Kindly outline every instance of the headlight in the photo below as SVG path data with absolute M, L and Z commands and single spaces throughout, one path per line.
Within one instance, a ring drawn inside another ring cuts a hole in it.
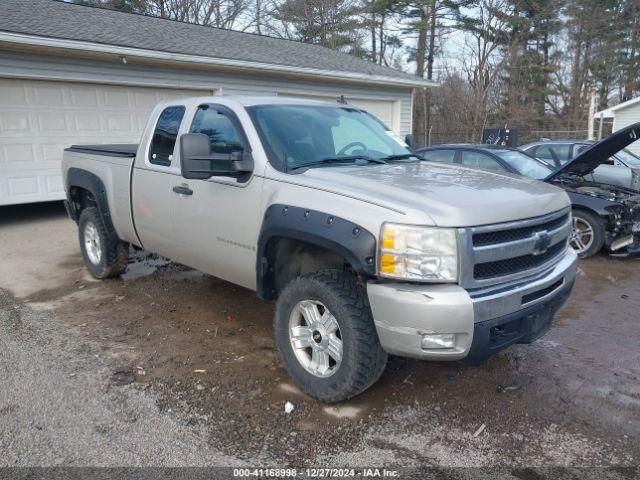
M 458 275 L 457 238 L 455 229 L 431 227 L 423 227 L 386 223 L 382 225 L 378 257 L 378 270 L 380 276 L 400 279 L 431 282 L 456 282 Z

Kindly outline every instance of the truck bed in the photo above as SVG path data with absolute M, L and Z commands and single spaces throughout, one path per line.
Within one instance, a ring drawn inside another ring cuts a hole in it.
M 75 152 L 89 153 L 95 155 L 111 156 L 133 158 L 137 154 L 138 144 L 102 144 L 100 145 L 73 145 L 65 150 Z
M 81 178 L 79 186 L 86 189 L 93 187 L 93 196 L 100 192 L 107 195 L 107 204 L 104 208 L 109 210 L 113 226 L 120 239 L 137 245 L 139 241 L 136 234 L 131 213 L 131 175 L 137 152 L 138 144 L 103 144 L 101 145 L 74 145 L 65 149 L 62 162 L 63 178 L 67 186 L 70 175 L 77 181 Z

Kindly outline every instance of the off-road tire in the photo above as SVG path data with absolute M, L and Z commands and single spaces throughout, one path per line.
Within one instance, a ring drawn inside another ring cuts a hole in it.
M 84 262 L 92 276 L 98 279 L 103 279 L 118 276 L 126 271 L 128 260 L 129 244 L 121 241 L 115 234 L 109 234 L 96 207 L 87 207 L 80 213 L 78 225 L 79 229 L 79 242 Z M 99 237 L 101 246 L 101 254 L 98 262 L 94 263 L 90 260 L 85 243 L 85 228 L 89 222 L 94 225 Z
M 590 225 L 593 231 L 593 241 L 589 247 L 584 251 L 578 254 L 579 258 L 583 259 L 591 257 L 598 253 L 604 246 L 606 234 L 606 228 L 603 220 L 597 215 L 583 209 L 573 209 L 572 213 L 573 217 L 579 218 Z
M 304 274 L 296 278 L 287 284 L 277 299 L 274 327 L 276 343 L 286 370 L 298 386 L 307 394 L 326 403 L 339 402 L 353 397 L 361 393 L 375 383 L 383 373 L 387 360 L 387 355 L 381 347 L 375 327 L 365 288 L 359 283 L 354 275 L 334 270 L 326 270 Z M 321 302 L 333 315 L 339 324 L 343 348 L 341 364 L 334 374 L 325 378 L 317 377 L 305 370 L 296 357 L 289 337 L 289 321 L 292 310 L 301 300 L 311 300 Z

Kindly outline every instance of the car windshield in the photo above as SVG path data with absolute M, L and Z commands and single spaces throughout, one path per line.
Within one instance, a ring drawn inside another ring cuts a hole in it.
M 510 166 L 524 176 L 535 179 L 544 179 L 554 170 L 550 165 L 525 153 L 513 150 L 508 150 L 492 149 L 491 152 L 498 156 Z
M 615 154 L 616 157 L 629 167 L 634 168 L 640 168 L 640 158 L 626 149 L 623 149 Z
M 257 129 L 272 164 L 278 168 L 286 170 L 325 160 L 332 160 L 322 165 L 358 162 L 357 159 L 384 159 L 391 156 L 412 154 L 412 153 L 402 140 L 382 123 L 366 112 L 346 106 L 312 105 L 260 105 L 247 108 Z M 368 164 L 366 161 L 357 164 Z

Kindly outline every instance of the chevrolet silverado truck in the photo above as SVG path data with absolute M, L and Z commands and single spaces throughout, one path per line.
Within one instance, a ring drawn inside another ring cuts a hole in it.
M 353 106 L 277 97 L 232 97 L 218 96 L 162 102 L 153 110 L 139 145 L 73 145 L 64 152 L 63 171 L 68 215 L 78 224 L 80 248 L 88 270 L 99 280 L 124 273 L 130 246 L 144 248 L 201 271 L 256 291 L 259 298 L 275 301 L 274 336 L 284 366 L 297 385 L 308 394 L 327 403 L 341 401 L 361 393 L 380 378 L 390 354 L 427 360 L 480 362 L 513 343 L 530 343 L 549 331 L 554 315 L 569 295 L 575 280 L 577 256 L 568 245 L 571 228 L 570 202 L 565 191 L 539 181 L 422 161 L 401 139 L 370 114 Z

